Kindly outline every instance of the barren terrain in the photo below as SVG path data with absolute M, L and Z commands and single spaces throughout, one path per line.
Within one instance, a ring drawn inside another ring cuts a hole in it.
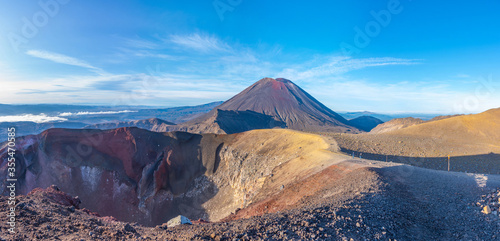
M 112 217 L 98 217 L 110 214 L 99 214 L 87 209 L 85 200 L 77 207 L 59 200 L 73 200 L 74 191 L 68 196 L 54 187 L 18 197 L 18 232 L 14 235 L 7 233 L 6 216 L 7 204 L 2 196 L 2 220 L 0 227 L 2 238 L 12 240 L 38 239 L 83 240 L 233 240 L 295 239 L 336 240 L 386 240 L 390 239 L 407 240 L 499 240 L 500 230 L 497 205 L 490 202 L 500 195 L 500 176 L 440 171 L 426 169 L 393 163 L 361 159 L 342 154 L 332 136 L 322 136 L 287 130 L 257 130 L 238 134 L 209 138 L 222 138 L 226 144 L 220 150 L 220 161 L 217 168 L 212 168 L 199 178 L 195 178 L 183 196 L 198 195 L 199 187 L 207 180 L 214 184 L 218 191 L 212 196 L 201 195 L 207 201 L 197 204 L 206 215 L 199 221 L 191 225 L 168 227 L 160 222 L 150 227 L 135 223 L 121 222 Z M 169 207 L 194 220 L 198 220 L 197 211 L 173 205 Z M 490 205 L 496 214 L 481 214 L 484 205 Z M 112 205 L 124 205 L 118 201 Z M 198 199 L 180 199 L 185 201 Z
M 12 236 L 7 233 L 5 222 L 5 215 L 2 215 L 1 233 L 3 238 L 11 240 L 44 240 L 49 239 L 72 240 L 161 240 L 169 239 L 182 240 L 231 240 L 236 238 L 241 240 L 286 239 L 346 240 L 386 240 L 390 239 L 407 240 L 500 240 L 500 223 L 498 217 L 480 213 L 481 207 L 475 204 L 489 194 L 500 192 L 500 177 L 493 175 L 477 175 L 427 170 L 414 167 L 361 160 L 352 160 L 331 166 L 310 178 L 287 187 L 274 197 L 275 206 L 271 200 L 267 200 L 267 209 L 279 209 L 279 212 L 262 213 L 257 207 L 262 205 L 258 203 L 238 212 L 223 222 L 197 222 L 193 225 L 145 227 L 136 223 L 123 223 L 109 217 L 99 217 L 88 211 L 57 203 L 51 197 L 39 192 L 37 194 L 19 197 L 18 233 Z M 296 196 L 289 196 L 290 192 L 305 191 L 307 194 L 297 200 Z M 285 197 L 289 197 L 294 204 L 286 208 L 282 208 L 279 203 L 290 201 Z M 312 190 L 295 189 L 299 187 L 316 187 Z M 2 210 L 6 209 L 5 197 L 2 197 Z M 50 187 L 47 192 L 53 192 Z

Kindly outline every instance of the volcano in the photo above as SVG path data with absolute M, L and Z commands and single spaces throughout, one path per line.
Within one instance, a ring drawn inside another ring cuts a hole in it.
M 277 127 L 283 127 L 296 130 L 315 132 L 331 132 L 358 133 L 360 130 L 350 125 L 349 121 L 344 118 L 321 103 L 305 91 L 291 81 L 283 78 L 263 78 L 230 99 L 218 106 L 208 113 L 193 120 L 174 126 L 167 128 L 162 131 L 167 131 L 180 130 L 199 133 L 211 132 L 212 133 L 236 133 L 231 130 L 223 130 L 222 126 L 227 126 L 225 122 L 235 122 L 230 118 L 223 118 L 219 115 L 225 111 L 231 111 L 235 114 L 249 112 L 261 114 L 260 116 L 252 115 L 252 120 L 247 120 L 243 118 L 239 118 L 240 125 L 251 127 L 247 130 L 254 129 L 265 129 Z M 271 116 L 274 121 L 265 120 Z M 256 121 L 256 118 L 263 119 L 262 121 Z M 217 129 L 213 126 L 219 126 Z M 261 123 L 257 125 L 254 123 Z

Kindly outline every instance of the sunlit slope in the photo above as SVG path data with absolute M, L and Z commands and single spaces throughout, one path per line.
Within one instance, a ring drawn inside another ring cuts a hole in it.
M 500 148 L 500 108 L 497 108 L 478 114 L 459 116 L 441 120 L 416 125 L 386 133 L 393 135 L 406 135 L 422 137 L 429 137 L 442 139 L 452 143 L 463 144 L 471 144 L 486 148 Z
M 281 192 L 281 187 L 290 185 L 322 170 L 328 166 L 346 159 L 346 156 L 329 151 L 338 149 L 337 145 L 327 143 L 320 136 L 291 130 L 278 129 L 274 130 L 257 130 L 236 134 L 224 136 L 224 145 L 220 153 L 220 163 L 215 173 L 207 177 L 218 186 L 218 193 L 211 199 L 202 205 L 208 212 L 210 220 L 218 220 L 225 217 L 238 208 L 244 208 L 253 203 Z M 215 213 L 210 210 L 217 210 Z

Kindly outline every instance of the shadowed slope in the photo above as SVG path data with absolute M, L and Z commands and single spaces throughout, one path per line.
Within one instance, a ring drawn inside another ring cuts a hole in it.
M 251 130 L 260 129 L 285 128 L 286 124 L 282 121 L 276 120 L 271 116 L 248 110 L 244 111 L 224 110 L 215 109 L 205 115 L 192 121 L 191 121 L 177 125 L 171 126 L 166 125 L 160 128 L 155 129 L 154 131 L 164 132 L 173 131 L 184 131 L 192 133 L 201 133 L 228 134 L 238 133 Z
M 370 116 L 363 116 L 359 117 L 349 120 L 349 123 L 353 126 L 359 129 L 367 132 L 371 131 L 371 130 L 384 122 L 377 118 Z

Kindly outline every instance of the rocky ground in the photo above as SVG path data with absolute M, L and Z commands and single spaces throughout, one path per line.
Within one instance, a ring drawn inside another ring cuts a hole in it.
M 303 198 L 293 208 L 258 216 L 212 223 L 196 222 L 192 225 L 169 227 L 165 224 L 154 227 L 146 227 L 133 223 L 120 222 L 111 217 L 101 217 L 97 214 L 85 209 L 78 209 L 80 199 L 66 195 L 55 187 L 50 187 L 44 190 L 37 189 L 26 196 L 17 196 L 17 233 L 12 235 L 8 232 L 7 219 L 7 197 L 0 197 L 1 220 L 0 227 L 0 237 L 4 240 L 283 240 L 412 240 L 500 240 L 500 222 L 498 216 L 498 207 L 500 187 L 500 177 L 495 175 L 476 175 L 452 172 L 436 171 L 413 167 L 366 160 L 353 160 L 343 164 L 356 167 L 330 184 L 320 188 L 311 195 Z M 487 205 L 491 212 L 482 213 Z

